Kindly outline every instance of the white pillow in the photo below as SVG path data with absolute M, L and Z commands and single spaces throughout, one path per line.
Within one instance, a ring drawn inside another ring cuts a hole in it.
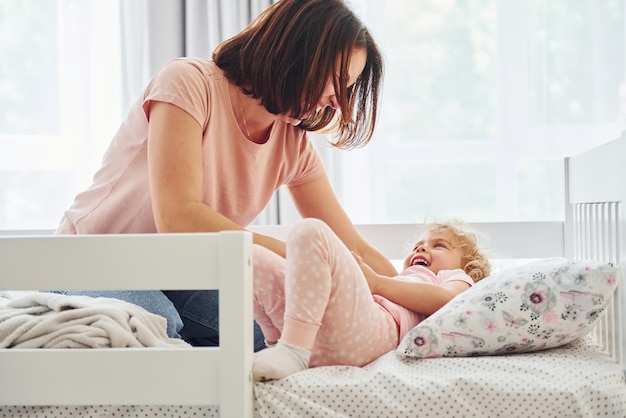
M 489 355 L 528 352 L 556 347 L 572 341 L 588 333 L 600 317 L 614 292 L 620 277 L 619 269 L 611 264 L 592 261 L 573 262 L 563 258 L 551 258 L 532 262 L 500 272 L 482 280 L 469 289 L 458 295 L 443 307 L 412 329 L 402 340 L 397 349 L 398 353 L 406 356 L 422 358 Z

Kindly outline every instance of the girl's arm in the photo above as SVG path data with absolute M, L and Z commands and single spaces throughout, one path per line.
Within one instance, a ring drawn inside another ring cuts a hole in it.
M 453 298 L 457 295 L 470 287 L 469 284 L 461 280 L 454 280 L 448 281 L 439 285 L 427 283 L 414 282 L 381 275 L 378 274 L 357 255 L 355 253 L 355 258 L 364 274 L 370 288 L 371 293 L 379 295 L 412 311 L 427 315 L 431 315 L 442 307 Z
M 158 232 L 213 232 L 227 230 L 243 230 L 245 229 L 201 202 L 202 172 L 202 129 L 195 119 L 185 111 L 174 105 L 163 102 L 152 102 L 149 113 L 148 155 L 149 173 L 153 212 Z M 253 242 L 261 245 L 285 257 L 285 243 L 271 237 L 254 233 Z
M 289 188 L 296 207 L 302 217 L 316 218 L 324 221 L 350 250 L 357 254 L 379 274 L 394 276 L 398 274 L 391 262 L 379 251 L 361 236 L 345 212 L 338 200 L 325 174 L 315 180 Z

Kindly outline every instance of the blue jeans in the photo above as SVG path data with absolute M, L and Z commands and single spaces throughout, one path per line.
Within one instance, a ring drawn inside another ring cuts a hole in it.
M 183 291 L 116 291 L 68 291 L 56 292 L 71 295 L 83 295 L 93 297 L 105 297 L 118 299 L 135 304 L 150 312 L 164 317 L 167 321 L 167 333 L 170 338 L 181 338 L 190 344 L 196 346 L 219 346 L 219 303 L 217 290 Z M 254 350 L 258 351 L 265 348 L 264 337 L 260 327 L 254 321 Z

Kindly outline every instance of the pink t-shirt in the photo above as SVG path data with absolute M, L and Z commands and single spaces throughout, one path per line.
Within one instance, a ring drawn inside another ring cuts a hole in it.
M 202 127 L 203 180 L 201 201 L 238 224 L 246 226 L 253 222 L 269 201 L 273 193 L 283 185 L 299 185 L 324 175 L 324 167 L 318 154 L 309 140 L 304 130 L 279 121 L 274 122 L 268 141 L 261 145 L 247 140 L 237 123 L 228 91 L 228 82 L 219 68 L 209 59 L 179 58 L 169 62 L 155 75 L 118 130 L 104 157 L 102 166 L 95 175 L 91 186 L 77 196 L 57 233 L 71 233 L 72 228 L 78 233 L 146 233 L 157 232 L 152 210 L 147 159 L 148 124 L 147 113 L 151 100 L 174 104 L 189 113 Z
M 442 270 L 436 274 L 424 266 L 416 265 L 409 267 L 401 272 L 396 278 L 399 279 L 439 285 L 446 282 L 457 280 L 465 282 L 471 286 L 475 285 L 473 281 L 462 269 Z M 403 306 L 390 301 L 382 296 L 377 295 L 373 295 L 375 301 L 385 308 L 393 317 L 399 327 L 399 341 L 414 327 L 426 318 L 427 315 L 417 313 Z

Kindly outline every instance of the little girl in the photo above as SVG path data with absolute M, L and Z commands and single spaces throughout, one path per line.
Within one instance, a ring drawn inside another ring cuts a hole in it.
M 316 219 L 304 219 L 293 226 L 287 238 L 286 275 L 267 275 L 255 278 L 254 288 L 255 304 L 255 318 L 261 327 L 269 347 L 255 354 L 253 369 L 254 381 L 276 380 L 309 367 L 332 365 L 364 366 L 397 346 L 407 332 L 458 294 L 490 274 L 490 263 L 478 247 L 476 237 L 464 223 L 458 221 L 428 224 L 426 230 L 404 261 L 403 271 L 396 277 L 379 276 L 356 254 L 351 253 L 326 224 Z M 264 262 L 263 255 L 255 251 L 255 264 Z

